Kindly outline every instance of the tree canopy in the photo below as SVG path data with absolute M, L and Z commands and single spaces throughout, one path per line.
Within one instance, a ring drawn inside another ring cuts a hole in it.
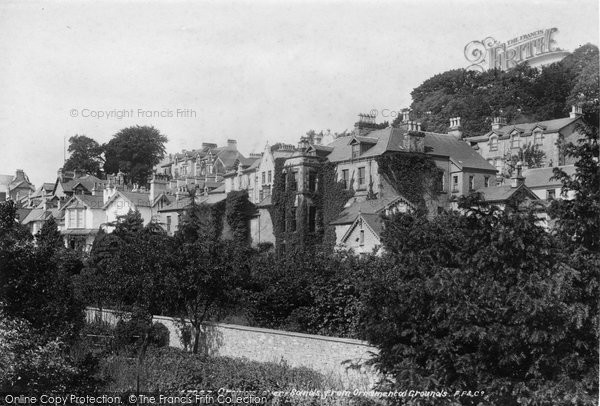
M 65 163 L 63 167 L 64 170 L 83 170 L 96 176 L 101 176 L 102 174 L 101 166 L 104 161 L 102 155 L 104 151 L 103 147 L 95 140 L 84 135 L 75 135 L 68 140 L 70 144 L 68 149 L 70 156 Z
M 423 130 L 446 133 L 450 117 L 460 117 L 464 136 L 480 135 L 489 131 L 492 117 L 499 116 L 505 117 L 509 123 L 533 122 L 558 118 L 567 116 L 572 104 L 584 107 L 584 113 L 594 112 L 598 105 L 599 73 L 598 48 L 590 43 L 579 48 L 560 62 L 538 69 L 523 64 L 507 71 L 491 70 L 482 73 L 467 71 L 463 69 L 451 70 L 431 77 L 413 90 L 411 107 L 413 119 L 421 121 Z
M 156 128 L 149 126 L 135 126 L 120 130 L 108 143 L 104 145 L 105 155 L 104 171 L 108 174 L 115 174 L 120 171 L 124 173 L 126 181 L 130 183 L 136 183 L 140 185 L 145 185 L 148 183 L 147 179 L 151 175 L 153 167 L 158 164 L 163 157 L 165 152 L 165 144 L 168 140 L 166 136 L 161 134 Z

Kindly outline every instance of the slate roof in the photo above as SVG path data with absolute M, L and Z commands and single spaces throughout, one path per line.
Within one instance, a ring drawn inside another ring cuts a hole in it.
M 107 181 L 98 178 L 92 175 L 88 174 L 78 178 L 70 180 L 66 182 L 61 182 L 64 192 L 72 192 L 74 187 L 78 184 L 80 184 L 87 190 L 91 192 L 93 188 L 95 183 L 101 184 L 103 185 L 107 183 Z M 60 182 L 58 179 L 56 183 Z M 54 191 L 54 184 L 53 189 Z
M 377 143 L 360 155 L 360 158 L 376 157 L 388 152 L 397 152 L 406 151 L 403 144 L 407 131 L 401 128 L 388 127 L 388 128 L 373 131 L 368 133 L 368 137 L 362 137 L 350 136 L 340 137 L 328 146 L 333 148 L 332 152 L 328 155 L 328 160 L 332 162 L 337 162 L 350 160 L 352 155 L 352 150 L 351 141 L 355 139 L 359 140 L 367 138 L 377 140 Z M 459 163 L 462 167 L 489 171 L 495 173 L 496 169 L 484 159 L 465 142 L 457 139 L 451 135 L 425 132 L 424 143 L 426 153 L 441 156 L 450 157 Z
M 554 175 L 552 167 L 546 167 L 544 168 L 536 168 L 528 169 L 523 171 L 523 175 L 525 178 L 525 183 L 528 187 L 533 188 L 543 187 L 550 186 L 558 187 L 562 186 L 561 180 L 550 180 Z M 576 169 L 574 165 L 561 166 L 560 169 L 561 169 L 571 176 L 576 173 Z
M 365 221 L 371 229 L 377 236 L 381 236 L 381 232 L 383 231 L 383 222 L 379 214 L 361 213 L 360 215 Z
M 257 204 L 257 207 L 264 207 L 271 206 L 272 204 L 272 197 L 273 196 L 269 195 L 267 196 Z
M 191 206 L 191 197 L 187 196 L 179 199 L 180 200 L 173 199 L 170 204 L 157 211 L 161 212 L 167 212 L 183 210 Z
M 345 207 L 335 220 L 329 223 L 333 225 L 350 224 L 354 222 L 359 214 L 377 214 L 382 212 L 385 208 L 398 201 L 402 201 L 409 205 L 411 204 L 405 199 L 397 195 L 396 196 L 384 197 L 379 199 L 359 201 L 354 201 L 347 207 Z
M 489 203 L 498 203 L 505 202 L 511 198 L 518 192 L 525 191 L 532 199 L 536 200 L 540 199 L 524 184 L 523 184 L 515 188 L 511 187 L 511 185 L 503 185 L 477 189 L 475 192 L 477 193 L 481 193 L 484 200 Z
M 555 133 L 567 126 L 580 119 L 567 117 L 558 119 L 535 122 L 528 123 L 514 124 L 504 126 L 496 130 L 493 130 L 483 135 L 465 138 L 466 141 L 473 142 L 480 142 L 487 141 L 492 134 L 496 134 L 503 139 L 508 138 L 510 133 L 515 129 L 525 134 L 531 134 L 533 129 L 537 126 L 541 127 L 544 133 Z
M 446 134 L 440 134 L 427 132 L 424 141 L 426 152 L 429 154 L 449 157 L 457 162 L 464 168 L 479 169 L 496 173 L 496 168 L 488 162 L 470 146 L 463 141 Z

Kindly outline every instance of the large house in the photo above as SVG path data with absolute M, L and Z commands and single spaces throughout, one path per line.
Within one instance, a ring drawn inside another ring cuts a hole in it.
M 506 163 L 507 159 L 514 155 L 518 155 L 521 150 L 528 146 L 536 146 L 544 155 L 541 167 L 548 167 L 559 166 L 574 163 L 572 158 L 565 155 L 560 147 L 562 143 L 576 142 L 581 136 L 577 131 L 577 126 L 582 119 L 582 111 L 580 107 L 573 106 L 569 117 L 551 120 L 507 125 L 505 120 L 498 117 L 493 120 L 491 131 L 483 135 L 464 138 L 468 143 L 486 160 L 497 169 L 500 174 L 507 174 L 508 170 Z
M 27 197 L 31 193 L 36 190 L 25 173 L 22 169 L 17 169 L 15 176 L 9 175 L 0 175 L 0 202 L 8 200 L 19 201 Z

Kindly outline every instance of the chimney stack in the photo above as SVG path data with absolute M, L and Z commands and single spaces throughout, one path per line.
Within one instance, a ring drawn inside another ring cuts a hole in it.
M 402 122 L 405 123 L 409 121 L 409 110 L 407 109 L 402 109 L 401 114 L 402 112 Z
M 227 143 L 228 148 L 233 149 L 237 149 L 237 141 L 233 139 L 229 139 L 228 138 Z
M 524 184 L 525 179 L 522 174 L 522 163 L 523 162 L 519 161 L 516 166 L 516 169 L 511 177 L 511 186 L 512 188 L 516 188 Z
M 582 110 L 582 109 L 580 106 L 572 105 L 572 109 L 569 115 L 569 118 L 573 118 L 572 119 L 581 117 L 583 115 Z
M 450 118 L 450 125 L 449 129 L 448 134 L 459 140 L 462 138 L 462 133 L 461 118 L 459 117 L 453 117 L 455 118 Z
M 502 127 L 506 125 L 506 119 L 503 117 L 494 117 L 492 123 L 492 130 L 498 130 Z

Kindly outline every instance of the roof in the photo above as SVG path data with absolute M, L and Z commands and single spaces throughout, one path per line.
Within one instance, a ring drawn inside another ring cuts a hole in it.
M 225 191 L 225 186 L 226 185 L 222 184 L 220 186 L 216 188 L 209 191 L 208 193 L 211 194 L 224 193 Z
M 92 209 L 103 209 L 103 196 L 85 195 L 73 195 L 67 202 L 64 207 L 66 208 L 71 207 L 86 207 Z
M 534 200 L 540 200 L 525 184 L 522 184 L 514 188 L 509 185 L 505 185 L 483 188 L 478 189 L 474 192 L 482 194 L 483 200 L 489 203 L 498 203 L 505 202 L 512 198 L 517 192 L 522 193 L 524 192 L 530 196 Z
M 351 159 L 352 154 L 351 145 L 352 140 L 356 140 L 373 139 L 377 140 L 376 144 L 362 153 L 359 158 L 379 156 L 387 152 L 405 152 L 406 150 L 403 145 L 407 130 L 400 128 L 389 127 L 387 128 L 373 131 L 368 133 L 368 137 L 347 136 L 338 138 L 328 147 L 333 147 L 333 151 L 328 156 L 329 161 L 334 162 L 338 162 Z M 424 144 L 426 153 L 441 156 L 446 156 L 455 160 L 463 167 L 488 171 L 495 173 L 496 169 L 466 143 L 448 134 L 441 134 L 428 132 L 424 132 Z
M 550 179 L 554 177 L 554 168 L 550 167 L 543 168 L 536 168 L 528 169 L 523 171 L 523 175 L 525 178 L 525 183 L 528 187 L 533 188 L 545 187 L 550 186 L 562 186 L 562 182 L 556 179 L 552 180 Z M 568 165 L 566 166 L 558 167 L 571 176 L 576 173 L 576 169 L 574 165 Z
M 268 195 L 260 201 L 257 205 L 257 207 L 262 207 L 271 206 L 272 204 L 272 196 L 270 195 Z
M 359 223 L 360 220 L 362 219 L 369 229 L 379 238 L 383 229 L 383 223 L 381 218 L 379 214 L 359 213 L 355 220 L 352 224 L 347 230 L 341 239 L 342 242 L 345 242 Z
M 488 171 L 496 173 L 496 168 L 488 162 L 470 146 L 465 142 L 447 134 L 441 134 L 426 132 L 424 143 L 428 154 L 447 156 L 455 160 L 464 168 L 470 168 Z
M 197 197 L 197 200 L 198 204 L 207 204 L 209 205 L 217 203 L 222 201 L 226 199 L 227 198 L 227 194 L 223 193 L 219 194 L 210 194 L 207 196 L 200 196 L 199 200 Z
M 385 197 L 378 199 L 359 201 L 354 200 L 349 206 L 345 207 L 335 220 L 329 223 L 332 225 L 350 224 L 355 221 L 359 214 L 377 214 L 397 202 L 403 202 L 412 206 L 407 200 L 400 196 L 396 195 L 396 196 Z
M 96 177 L 88 174 L 81 177 L 70 180 L 66 182 L 61 182 L 57 179 L 57 184 L 59 181 L 62 185 L 64 192 L 72 192 L 74 187 L 80 184 L 87 190 L 91 192 L 93 188 L 95 183 L 102 184 L 106 184 L 107 182 Z
M 558 119 L 534 122 L 508 125 L 501 127 L 497 130 L 493 130 L 483 135 L 464 138 L 470 142 L 483 142 L 488 140 L 491 135 L 495 134 L 501 137 L 506 137 L 515 129 L 521 133 L 530 134 L 535 127 L 539 126 L 543 131 L 543 133 L 554 133 L 558 132 L 565 127 L 580 119 L 579 117 L 573 118 L 568 117 Z
M 191 198 L 188 196 L 177 199 L 172 199 L 171 203 L 163 208 L 158 210 L 160 212 L 169 212 L 183 210 L 191 206 Z

